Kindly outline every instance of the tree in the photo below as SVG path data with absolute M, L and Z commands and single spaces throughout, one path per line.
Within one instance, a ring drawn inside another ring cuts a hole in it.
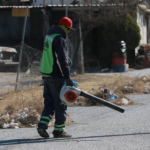
M 113 45 L 119 41 L 124 40 L 126 43 L 128 48 L 133 49 L 139 45 L 141 37 L 140 34 L 140 29 L 136 22 L 134 18 L 129 15 L 127 15 L 126 18 L 120 19 L 115 22 L 112 21 L 105 24 L 102 29 L 102 33 L 103 45 L 107 48 L 111 49 Z
M 142 4 L 144 2 L 150 3 L 150 0 L 109 0 L 102 2 L 99 0 L 84 0 L 83 7 L 79 7 L 78 9 L 74 10 L 70 10 L 74 15 L 75 16 L 76 16 L 74 21 L 78 21 L 80 17 L 82 26 L 83 41 L 89 32 L 96 27 L 107 24 L 109 22 L 118 22 L 118 20 L 122 20 L 122 21 L 126 19 L 128 14 L 134 18 L 136 18 L 138 4 Z M 82 53 L 80 52 L 76 52 L 76 56 L 74 57 L 78 58 L 79 57 L 78 54 Z M 81 67 L 83 66 L 80 66 L 77 68 Z M 79 50 L 77 51 L 80 51 L 80 47 Z M 81 64 L 83 63 L 78 63 Z M 135 45 L 137 45 L 136 43 Z M 80 61 L 82 61 L 81 59 Z

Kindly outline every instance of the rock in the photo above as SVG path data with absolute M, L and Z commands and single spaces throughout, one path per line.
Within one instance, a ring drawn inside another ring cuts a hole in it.
M 73 74 L 75 77 L 77 74 L 77 72 L 74 71 Z
M 51 123 L 54 124 L 55 123 L 55 119 L 53 119 Z
M 5 124 L 4 122 L 3 127 L 5 129 L 10 127 L 10 124 Z
M 1 96 L 0 99 L 0 100 L 4 100 Z
M 26 74 L 30 74 L 30 70 L 29 68 L 26 72 Z
M 28 108 L 24 108 L 24 112 L 27 112 L 25 113 L 29 112 Z
M 83 99 L 83 96 L 79 96 L 79 99 Z
M 129 101 L 125 98 L 122 98 L 122 102 L 124 105 L 128 105 Z
M 19 126 L 19 124 L 17 123 L 10 123 L 10 127 L 15 128 Z
M 95 90 L 95 88 L 92 88 L 92 90 Z
M 36 124 L 30 124 L 30 126 L 35 127 L 38 125 Z
M 16 120 L 12 119 L 11 123 L 14 123 L 15 121 Z
M 149 94 L 149 91 L 148 90 L 144 90 L 143 94 L 144 93 L 145 94 Z
M 16 126 L 13 128 L 17 129 L 20 127 Z
M 4 106 L 7 111 L 8 111 L 8 105 L 6 105 Z
M 36 110 L 31 110 L 32 113 L 36 113 Z
M 109 95 L 113 95 L 115 93 L 111 90 L 109 90 Z
M 52 126 L 52 124 L 53 123 L 49 122 L 48 127 Z
M 124 94 L 129 93 L 134 93 L 134 87 L 130 86 L 124 86 L 124 89 L 122 90 Z
M 3 114 L 2 118 L 6 119 L 10 119 L 9 118 L 10 115 L 8 113 L 4 115 Z

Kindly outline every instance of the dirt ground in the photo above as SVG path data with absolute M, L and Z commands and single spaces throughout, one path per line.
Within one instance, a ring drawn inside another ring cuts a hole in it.
M 29 88 L 37 86 L 42 83 L 42 79 L 40 74 L 32 74 L 20 73 L 19 76 L 18 82 L 19 80 L 18 88 L 17 88 L 18 90 L 29 89 Z M 17 73 L 0 73 L 0 91 L 11 91 L 15 90 L 16 81 L 17 75 Z
M 76 81 L 80 84 L 78 88 L 89 93 L 98 97 L 105 98 L 103 99 L 108 100 L 108 97 L 102 97 L 101 92 L 105 84 L 109 90 L 113 91 L 114 94 L 118 95 L 118 99 L 116 100 L 110 101 L 118 105 L 124 105 L 122 102 L 122 98 L 124 98 L 128 99 L 126 95 L 133 94 L 143 94 L 143 90 L 147 89 L 146 90 L 150 93 L 150 77 L 146 76 L 147 77 L 141 77 L 133 78 L 125 77 L 120 75 L 108 76 L 102 76 L 86 74 L 82 74 L 84 75 L 77 75 L 70 78 L 74 81 Z M 3 85 L 1 83 L 0 96 L 0 117 L 8 113 L 9 114 L 14 117 L 15 116 L 17 112 L 23 112 L 24 108 L 32 108 L 39 114 L 41 114 L 44 105 L 43 104 L 44 101 L 43 96 L 43 86 L 33 86 L 30 88 L 19 90 L 15 92 L 11 90 L 5 90 L 3 89 Z M 79 102 L 76 104 L 79 106 L 102 106 L 102 105 L 91 100 L 80 96 L 79 98 Z M 14 83 L 12 83 L 15 78 L 15 74 L 1 74 L 0 83 L 2 82 L 4 84 L 8 83 L 10 85 Z M 26 84 L 25 83 L 23 84 L 28 86 L 28 81 L 30 81 L 34 77 L 34 81 L 38 81 L 38 85 L 40 80 L 41 82 L 41 76 L 33 76 L 29 78 L 28 77 L 30 76 L 26 75 L 22 75 L 22 78 L 25 78 Z M 31 118 L 35 117 L 32 113 L 29 119 L 25 119 L 24 124 L 25 126 L 29 124 L 27 122 L 31 123 Z M 69 120 L 69 115 L 67 119 L 66 125 L 68 125 L 72 123 L 73 122 Z M 134 104 L 130 99 L 128 105 L 132 105 Z M 6 108 L 6 106 L 9 106 L 9 112 Z M 9 122 L 7 119 L 7 123 Z

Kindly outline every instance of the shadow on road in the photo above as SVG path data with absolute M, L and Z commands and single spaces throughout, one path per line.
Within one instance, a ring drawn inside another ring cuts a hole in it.
M 128 136 L 144 135 L 149 135 L 150 133 L 132 133 L 130 134 L 125 134 L 109 135 L 96 136 L 80 137 L 68 138 L 62 139 L 46 138 L 29 139 L 20 139 L 6 140 L 0 141 L 0 146 L 11 145 L 26 144 L 38 143 L 53 142 L 62 142 L 71 141 L 69 140 L 74 141 L 78 140 L 83 141 L 90 141 L 88 140 L 89 138 L 91 142 L 93 140 L 91 139 L 98 138 L 113 137 Z M 96 139 L 95 141 L 97 141 Z

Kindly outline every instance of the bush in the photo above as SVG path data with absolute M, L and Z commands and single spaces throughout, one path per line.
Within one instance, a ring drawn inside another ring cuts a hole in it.
M 126 18 L 121 19 L 116 22 L 109 22 L 102 27 L 102 33 L 101 31 L 102 37 L 102 42 L 101 40 L 102 46 L 103 46 L 110 49 L 111 48 L 119 41 L 122 40 L 126 42 L 127 48 L 134 48 L 138 46 L 140 42 L 141 38 L 140 33 L 140 29 L 138 25 L 137 24 L 135 19 L 129 15 L 127 15 Z

